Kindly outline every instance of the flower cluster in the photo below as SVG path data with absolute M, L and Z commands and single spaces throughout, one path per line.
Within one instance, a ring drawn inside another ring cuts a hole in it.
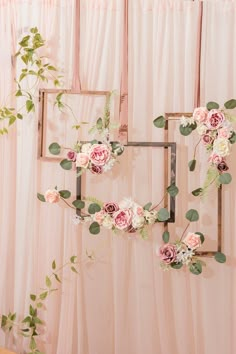
M 184 241 L 178 241 L 174 243 L 167 243 L 162 246 L 157 252 L 161 259 L 161 266 L 163 269 L 176 268 L 180 268 L 184 265 L 189 266 L 190 272 L 194 264 L 194 271 L 197 263 L 199 265 L 199 261 L 195 255 L 195 251 L 202 245 L 201 239 L 201 235 L 196 233 L 189 232 L 183 240 Z
M 81 169 L 81 173 L 86 170 L 88 170 L 94 174 L 101 174 L 110 170 L 114 165 L 118 156 L 122 154 L 124 150 L 124 146 L 119 143 L 101 142 L 94 141 L 87 143 L 77 143 L 74 150 L 70 150 L 67 154 L 67 159 L 73 163 L 77 167 Z

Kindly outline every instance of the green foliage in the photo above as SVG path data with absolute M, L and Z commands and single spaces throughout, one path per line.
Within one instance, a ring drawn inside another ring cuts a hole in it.
M 150 202 L 146 204 L 143 208 L 145 210 L 149 211 L 152 205 L 152 203 Z
M 171 185 L 167 187 L 167 191 L 168 193 L 171 197 L 175 197 L 178 193 L 179 191 L 178 187 L 174 184 L 171 184 Z
M 61 147 L 58 143 L 54 142 L 55 143 L 50 144 L 49 149 L 50 153 L 54 155 L 59 155 L 61 151 Z
M 196 160 L 194 159 L 190 161 L 189 161 L 188 165 L 189 169 L 190 172 L 191 170 L 191 172 L 195 170 L 196 164 Z
M 236 141 L 236 133 L 234 132 L 233 132 L 229 140 L 231 144 L 234 144 Z
M 236 100 L 234 99 L 232 99 L 226 102 L 225 103 L 224 105 L 226 109 L 232 109 L 236 108 Z
M 96 235 L 100 233 L 100 226 L 97 222 L 93 222 L 90 226 L 89 229 L 90 233 L 94 235 Z
M 219 109 L 219 104 L 215 102 L 208 102 L 206 106 L 208 110 L 209 111 L 213 109 Z
M 189 266 L 189 268 L 190 272 L 196 275 L 198 275 L 202 273 L 202 266 L 201 261 L 200 263 L 197 259 L 196 261 L 191 263 Z
M 180 133 L 184 136 L 187 136 L 191 134 L 193 130 L 195 130 L 197 126 L 197 125 L 195 122 L 194 124 L 190 124 L 186 126 L 180 125 L 179 128 Z
M 164 232 L 162 236 L 163 241 L 164 243 L 168 243 L 170 238 L 170 235 L 168 231 L 164 231 Z
M 163 208 L 159 210 L 157 214 L 157 220 L 161 222 L 166 221 L 168 220 L 170 216 L 168 210 L 165 208 Z
M 220 184 L 229 184 L 232 180 L 232 176 L 228 173 L 222 173 L 221 175 L 220 173 L 218 180 Z
M 63 159 L 60 163 L 60 166 L 65 170 L 71 170 L 72 168 L 72 161 L 67 159 Z
M 68 190 L 60 190 L 59 192 L 60 196 L 64 199 L 67 199 L 71 197 L 71 192 Z
M 43 195 L 39 193 L 37 193 L 37 198 L 42 202 L 46 202 L 44 195 Z
M 196 235 L 197 233 L 200 237 L 202 245 L 203 244 L 205 239 L 204 235 L 200 232 L 195 232 Z
M 178 269 L 182 268 L 183 264 L 180 262 L 178 263 L 171 263 L 171 267 L 174 269 Z
M 197 211 L 198 210 L 193 209 L 189 209 L 191 210 L 188 210 L 185 216 L 187 220 L 189 220 L 191 222 L 198 221 L 199 219 L 199 215 Z
M 226 261 L 226 257 L 223 253 L 219 252 L 215 252 L 217 253 L 214 255 L 215 260 L 220 263 L 225 263 Z
M 160 128 L 164 128 L 165 126 L 166 121 L 164 116 L 160 116 L 158 117 L 155 119 L 154 119 L 153 123 L 155 127 Z
M 203 189 L 202 188 L 198 188 L 194 190 L 193 189 L 192 193 L 194 196 L 198 196 L 202 194 Z
M 95 213 L 100 211 L 101 209 L 100 205 L 96 203 L 93 203 L 89 205 L 88 210 L 89 214 L 95 214 Z
M 78 200 L 75 200 L 72 202 L 73 206 L 77 209 L 83 209 L 85 206 L 85 202 L 81 200 L 77 199 Z

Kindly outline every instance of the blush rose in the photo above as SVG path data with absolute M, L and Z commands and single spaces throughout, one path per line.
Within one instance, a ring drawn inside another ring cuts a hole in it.
M 204 107 L 199 107 L 194 110 L 193 115 L 194 120 L 200 123 L 204 123 L 206 121 L 208 113 L 208 110 Z
M 52 203 L 56 203 L 60 201 L 60 196 L 59 192 L 55 189 L 51 189 L 53 190 L 47 190 L 44 195 L 46 202 Z
M 159 250 L 159 255 L 161 259 L 164 263 L 169 264 L 173 263 L 176 259 L 177 252 L 176 249 L 175 245 L 167 243 L 168 244 L 163 245 Z
M 77 154 L 76 163 L 76 167 L 87 168 L 89 163 L 89 156 L 87 154 L 83 153 L 79 153 Z
M 193 250 L 200 247 L 201 246 L 201 242 L 200 235 L 193 233 L 189 232 L 191 233 L 188 233 L 186 237 L 184 238 L 183 243 L 184 243 L 190 248 Z

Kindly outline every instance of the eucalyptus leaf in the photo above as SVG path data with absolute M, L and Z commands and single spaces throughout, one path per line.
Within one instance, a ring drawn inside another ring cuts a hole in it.
M 228 173 L 223 173 L 219 175 L 218 181 L 222 184 L 229 184 L 232 180 L 232 176 Z
M 168 210 L 165 208 L 163 208 L 159 210 L 157 216 L 157 220 L 161 222 L 166 221 L 168 220 L 170 216 Z
M 45 282 L 47 287 L 50 288 L 52 284 L 52 283 L 49 277 L 47 275 L 46 278 Z
M 236 108 L 236 100 L 234 99 L 232 99 L 226 102 L 225 103 L 224 105 L 226 109 L 232 109 Z
M 189 220 L 191 222 L 198 221 L 199 217 L 199 215 L 197 211 L 198 210 L 193 209 L 189 209 L 191 210 L 188 210 L 185 216 L 187 220 Z
M 42 202 L 46 202 L 44 195 L 43 195 L 39 193 L 37 193 L 37 198 Z
M 192 193 L 194 196 L 198 196 L 201 195 L 201 194 L 203 190 L 202 188 L 198 188 L 194 190 L 193 189 Z
M 178 263 L 171 263 L 171 267 L 174 269 L 178 269 L 182 268 L 183 264 L 180 262 Z
M 168 193 L 171 197 L 175 197 L 178 193 L 179 191 L 178 187 L 174 184 L 171 184 L 171 185 L 167 187 L 167 191 Z
M 196 235 L 197 233 L 200 237 L 202 245 L 203 244 L 205 239 L 204 235 L 200 232 L 195 232 Z
M 164 116 L 160 116 L 156 118 L 153 122 L 154 126 L 158 128 L 163 128 L 165 127 L 165 123 L 166 121 Z
M 192 125 L 188 125 L 186 126 L 180 125 L 179 128 L 180 133 L 184 136 L 187 136 L 191 134 L 193 130 L 191 126 Z
M 73 206 L 75 206 L 76 209 L 83 209 L 85 206 L 85 202 L 81 200 L 77 199 L 79 200 L 75 200 L 72 202 Z
M 236 134 L 233 130 L 231 137 L 229 139 L 230 143 L 233 144 L 236 142 Z
M 168 243 L 170 238 L 170 235 L 168 231 L 164 231 L 163 236 L 162 234 L 162 238 L 164 242 L 164 243 Z
M 206 106 L 208 110 L 209 111 L 213 109 L 219 109 L 219 104 L 215 102 L 208 102 Z
M 59 192 L 60 196 L 64 199 L 66 199 L 70 198 L 71 194 L 71 192 L 67 190 L 60 190 Z
M 67 159 L 63 159 L 60 163 L 60 165 L 63 169 L 67 170 L 71 170 L 72 168 L 72 161 Z
M 150 202 L 146 204 L 143 208 L 145 210 L 149 211 L 152 205 L 152 203 Z
M 34 110 L 34 104 L 32 100 L 27 100 L 26 103 L 26 108 L 28 113 Z
M 196 164 L 196 160 L 194 159 L 188 162 L 189 170 L 190 172 L 191 170 L 191 172 L 195 170 Z
M 95 214 L 95 213 L 100 211 L 101 209 L 100 205 L 96 204 L 97 203 L 93 203 L 89 205 L 88 210 L 89 214 Z
M 49 149 L 50 153 L 54 155 L 59 155 L 61 151 L 61 146 L 56 142 L 52 142 L 54 143 L 50 144 Z
M 226 261 L 226 257 L 223 253 L 219 252 L 217 252 L 214 256 L 215 260 L 220 263 L 225 263 Z
M 94 235 L 96 235 L 100 233 L 100 226 L 97 222 L 93 222 L 90 226 L 89 229 L 90 233 Z
M 202 264 L 200 262 L 196 261 L 196 262 L 190 264 L 189 267 L 190 272 L 196 275 L 198 275 L 202 273 Z

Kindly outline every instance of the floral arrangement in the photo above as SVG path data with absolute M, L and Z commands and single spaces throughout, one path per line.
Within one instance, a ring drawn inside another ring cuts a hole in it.
M 47 202 L 53 204 L 58 203 L 61 201 L 71 208 L 79 210 L 79 215 L 75 215 L 73 218 L 74 223 L 77 224 L 90 223 L 89 232 L 95 235 L 100 232 L 101 226 L 114 232 L 123 231 L 123 232 L 132 233 L 138 232 L 145 240 L 148 236 L 146 229 L 147 226 L 155 224 L 157 222 L 163 222 L 168 220 L 170 216 L 168 210 L 165 208 L 158 208 L 162 202 L 164 198 L 156 205 L 152 206 L 152 203 L 147 203 L 144 207 L 129 198 L 124 198 L 120 203 L 112 202 L 108 202 L 104 203 L 94 198 L 84 198 L 83 200 L 77 199 L 70 204 L 66 199 L 71 198 L 71 192 L 67 190 L 62 190 L 58 191 L 57 188 L 46 190 L 44 195 L 38 193 L 38 199 L 43 202 Z M 178 189 L 174 184 L 168 187 L 166 192 L 173 196 L 177 195 Z M 93 202 L 86 207 L 86 203 L 91 201 Z
M 203 143 L 209 156 L 208 160 L 209 164 L 206 179 L 202 188 L 198 188 L 191 193 L 195 196 L 204 195 L 210 186 L 215 183 L 218 188 L 222 184 L 229 184 L 232 179 L 231 175 L 227 172 L 229 169 L 226 159 L 231 153 L 232 146 L 236 141 L 236 132 L 233 127 L 233 124 L 236 120 L 236 116 L 233 116 L 231 109 L 236 108 L 236 99 L 231 99 L 224 104 L 224 108 L 220 108 L 218 103 L 214 102 L 210 102 L 204 107 L 196 107 L 191 118 L 183 116 L 180 120 L 180 125 L 179 130 L 182 135 L 187 136 L 191 134 L 195 129 L 200 136 L 200 139 L 195 147 L 193 159 L 188 164 L 190 171 L 194 171 L 196 166 L 196 151 L 199 144 Z M 154 125 L 157 127 L 165 127 L 165 119 L 162 115 L 154 120 Z
M 119 127 L 119 125 L 110 122 L 110 108 L 111 98 L 114 92 L 111 92 L 108 97 L 105 105 L 103 117 L 99 117 L 96 123 L 89 131 L 91 133 L 96 133 L 100 136 L 100 140 L 95 139 L 89 142 L 85 142 L 77 141 L 73 149 L 65 147 L 64 149 L 69 150 L 67 153 L 67 157 L 60 162 L 61 167 L 66 170 L 79 168 L 78 176 L 88 170 L 92 173 L 97 175 L 102 174 L 112 169 L 114 165 L 117 161 L 117 157 L 123 153 L 125 147 L 119 142 L 111 142 L 109 138 L 111 129 L 115 129 Z M 59 155 L 63 147 L 56 142 L 53 142 L 49 147 L 50 154 Z M 63 107 L 64 105 L 61 101 L 62 94 L 60 93 L 57 97 L 56 102 L 59 103 L 59 107 Z M 79 130 L 80 125 L 76 125 L 75 128 Z M 82 122 L 82 124 L 87 124 L 86 122 Z
M 173 242 L 169 242 L 170 236 L 169 232 L 165 231 L 162 236 L 164 243 L 161 247 L 157 249 L 157 255 L 160 257 L 161 261 L 160 265 L 163 270 L 178 269 L 182 268 L 184 266 L 188 267 L 189 271 L 193 274 L 198 275 L 202 273 L 202 266 L 206 266 L 206 263 L 200 258 L 202 257 L 197 256 L 196 252 L 202 245 L 205 239 L 204 235 L 200 232 L 188 232 L 186 236 L 184 235 L 189 227 L 191 222 L 197 221 L 199 219 L 199 215 L 197 211 L 193 209 L 189 209 L 185 216 L 189 222 L 184 231 L 180 239 Z M 226 256 L 220 252 L 216 252 L 214 257 L 217 262 L 222 263 L 226 262 Z

